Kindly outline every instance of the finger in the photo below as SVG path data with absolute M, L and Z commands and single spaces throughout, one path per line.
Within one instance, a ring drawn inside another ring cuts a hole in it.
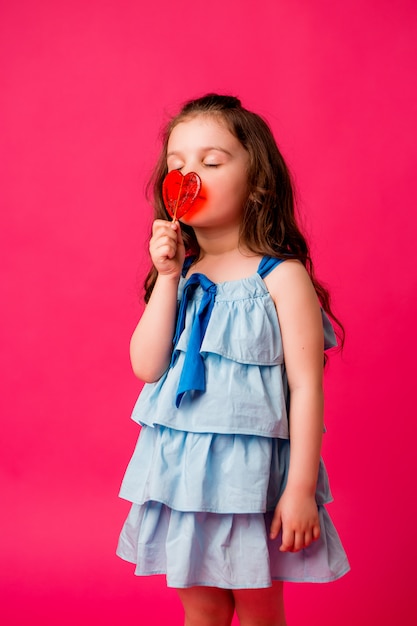
M 174 235 L 175 239 L 176 247 L 176 251 L 180 253 L 180 255 L 184 253 L 185 253 L 185 247 L 182 235 L 182 232 L 181 227 L 179 222 L 173 222 L 172 225 L 172 234 Z
M 294 535 L 294 541 L 292 549 L 293 552 L 297 552 L 304 548 L 305 546 L 305 533 L 303 532 L 296 532 Z
M 314 525 L 312 533 L 313 533 L 313 540 L 315 541 L 319 539 L 321 534 L 320 526 L 321 525 L 318 524 Z
M 181 227 L 179 222 L 173 223 L 173 225 L 176 232 L 177 238 L 177 244 L 180 246 L 184 246 Z
M 152 259 L 158 259 L 162 260 L 167 259 L 171 259 L 175 256 L 176 252 L 176 244 L 165 239 L 154 243 L 150 247 L 150 252 Z
M 276 539 L 278 535 L 281 530 L 282 523 L 281 521 L 281 517 L 280 513 L 278 509 L 276 509 L 273 518 L 271 525 L 270 532 L 270 538 L 272 539 Z
M 162 232 L 157 234 L 150 240 L 150 246 L 156 248 L 156 249 L 164 245 L 167 245 L 176 248 L 177 246 L 177 234 L 174 232 Z
M 313 535 L 312 531 L 309 530 L 305 532 L 304 537 L 304 546 L 302 547 L 308 547 L 313 541 Z
M 169 226 L 164 227 L 160 226 L 158 227 L 154 227 L 151 239 L 149 244 L 154 246 L 166 242 L 171 242 L 177 244 L 177 235 L 176 231 Z
M 291 552 L 293 549 L 295 537 L 294 536 L 294 532 L 289 530 L 286 530 L 284 526 L 282 534 L 282 542 L 280 548 L 279 548 L 281 552 Z
M 152 232 L 153 232 L 159 228 L 163 228 L 168 227 L 173 223 L 169 221 L 162 219 L 155 219 L 152 225 Z
M 152 231 L 152 239 L 157 240 L 162 237 L 166 236 L 175 240 L 177 239 L 177 234 L 176 232 L 177 226 L 170 223 L 166 222 L 159 225 L 154 223 Z
M 175 250 L 171 249 L 173 248 L 169 246 L 162 246 L 157 249 L 151 254 L 152 259 L 156 261 L 163 262 L 172 260 L 175 256 Z

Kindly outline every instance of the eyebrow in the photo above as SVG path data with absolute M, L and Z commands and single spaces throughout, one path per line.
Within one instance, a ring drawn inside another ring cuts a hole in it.
M 208 146 L 201 149 L 202 152 L 218 151 L 227 154 L 228 156 L 232 156 L 232 154 L 227 150 L 226 149 L 219 146 Z M 167 153 L 167 158 L 170 156 L 176 156 L 181 155 L 181 151 L 171 151 Z

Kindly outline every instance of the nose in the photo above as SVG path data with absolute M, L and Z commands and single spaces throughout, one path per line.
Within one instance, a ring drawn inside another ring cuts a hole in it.
M 202 171 L 202 167 L 197 164 L 193 163 L 188 163 L 180 170 L 184 178 L 183 182 L 190 190 L 190 187 L 198 189 L 197 194 L 198 197 L 201 197 L 201 193 L 204 185 L 204 175 Z
M 181 169 L 181 171 L 184 176 L 191 173 L 194 173 L 200 176 L 200 175 L 201 168 L 199 168 L 198 164 L 191 162 L 187 162 Z

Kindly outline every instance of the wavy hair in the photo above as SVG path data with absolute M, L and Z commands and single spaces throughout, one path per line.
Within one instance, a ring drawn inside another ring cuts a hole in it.
M 241 143 L 249 155 L 248 180 L 248 197 L 243 210 L 240 232 L 240 242 L 253 253 L 281 258 L 296 258 L 304 265 L 314 286 L 321 305 L 335 323 L 340 345 L 344 343 L 344 327 L 332 311 L 329 292 L 316 277 L 308 243 L 297 222 L 295 211 L 294 189 L 290 173 L 267 122 L 260 116 L 244 108 L 237 97 L 210 93 L 202 97 L 186 102 L 178 114 L 170 120 L 162 135 L 162 150 L 147 188 L 147 196 L 154 208 L 154 219 L 170 219 L 163 202 L 162 191 L 162 183 L 167 173 L 167 145 L 172 130 L 180 123 L 200 115 L 216 117 L 226 124 L 227 128 Z M 180 223 L 187 255 L 199 256 L 199 245 L 193 230 L 190 226 Z M 157 270 L 153 266 L 145 279 L 145 302 L 149 301 L 157 276 Z

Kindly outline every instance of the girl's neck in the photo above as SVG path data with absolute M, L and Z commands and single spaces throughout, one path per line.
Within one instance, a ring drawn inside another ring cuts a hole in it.
M 259 263 L 260 257 L 247 249 L 246 247 L 239 244 L 238 234 L 233 235 L 224 233 L 215 235 L 212 231 L 209 236 L 195 232 L 200 246 L 200 253 L 197 261 L 193 266 L 193 271 L 201 272 L 214 282 L 218 283 L 231 280 L 235 280 L 250 276 L 255 273 Z
M 218 230 L 217 231 L 201 229 L 195 229 L 196 236 L 200 249 L 200 259 L 211 257 L 220 257 L 224 255 L 229 255 L 240 250 L 241 247 L 239 243 L 239 232 L 235 229 L 231 229 L 230 231 Z

